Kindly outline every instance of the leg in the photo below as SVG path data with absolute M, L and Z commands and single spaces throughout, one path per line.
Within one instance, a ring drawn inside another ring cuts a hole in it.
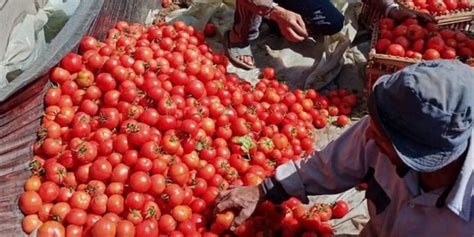
M 236 43 L 242 43 L 247 42 L 253 40 L 257 38 L 259 33 L 259 28 L 262 21 L 262 17 L 250 11 L 241 4 L 239 2 L 241 1 L 236 1 L 236 8 L 234 16 L 234 22 L 231 33 L 231 42 Z
M 253 57 L 249 48 L 249 41 L 253 40 L 257 38 L 259 33 L 259 28 L 262 21 L 262 17 L 250 11 L 239 3 L 240 1 L 236 0 L 236 8 L 234 16 L 234 24 L 228 36 L 228 46 L 227 52 L 229 57 L 234 60 L 238 60 L 237 65 L 245 68 L 245 66 L 239 63 L 243 63 L 249 66 L 250 68 L 254 66 L 254 62 Z
M 281 7 L 300 14 L 305 22 L 308 30 L 310 34 L 325 35 L 330 35 L 334 34 L 338 32 L 342 29 L 344 22 L 344 17 L 332 3 L 328 0 L 301 0 L 297 1 L 291 0 L 275 0 Z

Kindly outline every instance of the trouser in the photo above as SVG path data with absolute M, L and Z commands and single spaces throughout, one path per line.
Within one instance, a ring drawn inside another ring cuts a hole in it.
M 337 33 L 342 29 L 344 22 L 344 17 L 329 0 L 274 0 L 278 5 L 286 9 L 294 12 L 300 14 L 305 22 L 308 33 L 312 35 L 331 35 Z M 259 33 L 259 27 L 262 21 L 262 16 L 253 13 L 237 1 L 236 2 L 236 8 L 234 16 L 234 21 L 233 30 L 240 40 L 240 42 L 245 42 L 256 39 Z

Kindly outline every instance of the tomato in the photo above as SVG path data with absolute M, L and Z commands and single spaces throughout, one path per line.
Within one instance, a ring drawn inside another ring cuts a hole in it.
M 158 226 L 161 233 L 167 234 L 176 229 L 177 225 L 176 221 L 174 219 L 171 215 L 167 214 L 166 214 L 162 216 L 158 222 Z
M 140 193 L 144 193 L 148 191 L 150 188 L 152 183 L 151 180 L 150 176 L 146 173 L 142 171 L 137 171 L 130 176 L 129 181 L 130 187 L 135 191 Z
M 407 35 L 408 31 L 408 27 L 404 25 L 398 25 L 398 26 L 394 28 L 393 33 L 395 37 L 403 36 L 403 37 Z
M 379 21 L 379 29 L 391 30 L 395 28 L 395 23 L 393 19 L 389 18 L 384 18 Z
M 216 33 L 216 27 L 215 25 L 211 23 L 207 23 L 204 28 L 204 31 L 203 31 L 205 35 L 209 37 L 213 37 Z
M 192 211 L 190 207 L 188 206 L 182 205 L 178 205 L 173 208 L 170 213 L 174 219 L 178 222 L 183 222 L 191 218 Z
M 445 3 L 448 10 L 454 10 L 458 8 L 458 0 L 443 0 L 444 4 Z
M 61 84 L 70 79 L 71 75 L 69 71 L 63 68 L 59 67 L 54 67 L 50 72 L 50 79 L 54 82 Z
M 407 38 L 412 41 L 415 41 L 424 38 L 424 32 L 422 27 L 416 24 L 411 24 L 413 25 L 409 25 L 407 31 Z
M 61 62 L 61 67 L 72 73 L 74 73 L 80 71 L 82 66 L 82 58 L 80 55 L 73 53 L 69 53 L 65 55 Z
M 409 48 L 409 44 L 410 44 L 407 38 L 403 37 L 404 36 L 400 36 L 396 38 L 395 39 L 393 42 L 394 44 L 398 44 L 402 46 L 405 49 Z
M 233 222 L 235 217 L 234 213 L 231 211 L 227 211 L 216 215 L 216 217 L 215 224 L 220 228 L 225 229 L 229 229 Z
M 145 199 L 143 195 L 143 194 L 135 192 L 131 192 L 126 196 L 125 203 L 126 207 L 130 208 L 131 209 L 141 210 L 145 203 Z
M 393 43 L 388 39 L 383 38 L 378 40 L 375 46 L 376 52 L 381 53 L 385 53 L 387 48 L 389 48 L 387 47 Z
M 428 60 L 432 60 L 441 58 L 441 56 L 438 50 L 434 49 L 429 48 L 431 49 L 427 49 L 423 55 L 423 59 Z
M 274 68 L 268 67 L 264 69 L 262 75 L 263 73 L 263 77 L 268 79 L 272 79 L 275 78 L 275 72 Z
M 116 233 L 116 226 L 112 221 L 105 218 L 102 218 L 94 224 L 91 231 L 92 237 L 114 237 Z
M 405 50 L 402 45 L 398 44 L 392 44 L 388 46 L 387 50 L 387 54 L 395 56 L 404 57 L 405 55 Z
M 37 232 L 37 237 L 64 237 L 65 235 L 65 229 L 63 225 L 58 222 L 54 221 L 48 221 L 41 225 Z
M 186 184 L 189 178 L 189 170 L 187 166 L 183 163 L 178 162 L 176 163 L 175 163 L 170 167 L 168 171 L 168 175 L 174 182 L 175 183 L 179 185 L 182 185 Z
M 34 175 L 29 178 L 28 179 L 25 183 L 24 188 L 25 191 L 38 191 L 41 185 L 41 180 L 39 176 L 35 175 Z
M 468 0 L 459 0 L 458 5 L 458 7 L 462 9 L 465 8 L 470 8 L 471 6 L 471 2 Z
M 444 48 L 445 47 L 445 43 L 441 37 L 431 37 L 427 42 L 427 47 L 433 49 L 437 50 L 438 51 L 442 51 Z
M 332 207 L 332 213 L 334 218 L 341 218 L 345 216 L 349 211 L 349 205 L 346 201 L 342 200 L 338 200 Z
M 130 221 L 126 220 L 121 220 L 117 223 L 116 228 L 116 237 L 134 237 L 135 235 L 135 226 Z
M 34 191 L 27 191 L 21 194 L 19 201 L 20 209 L 25 215 L 36 214 L 40 209 L 43 204 L 43 200 L 42 199 L 38 193 Z
M 202 194 L 201 198 L 209 205 L 214 203 L 218 195 L 221 190 L 218 189 L 220 188 L 214 187 L 208 187 L 208 189 Z
M 22 222 L 22 228 L 25 233 L 28 234 L 32 233 L 35 230 L 43 224 L 43 223 L 38 217 L 36 214 L 31 214 L 33 215 L 29 215 L 25 216 Z
M 68 225 L 66 228 L 66 236 L 69 237 L 79 237 L 83 236 L 83 228 L 79 226 L 75 225 Z
M 90 195 L 83 191 L 76 191 L 68 201 L 71 207 L 72 208 L 76 208 L 84 210 L 87 210 L 90 204 L 91 200 L 91 199 Z
M 431 12 L 443 14 L 447 13 L 448 11 L 446 4 L 441 0 L 435 0 L 430 2 L 432 3 L 428 6 Z
M 178 137 L 177 137 L 173 135 L 164 135 L 161 142 L 162 144 L 162 150 L 169 154 L 176 154 L 176 153 L 181 145 Z
M 419 39 L 417 40 L 412 44 L 411 49 L 416 52 L 422 52 L 424 49 L 425 45 L 425 41 L 423 39 Z
M 85 210 L 77 208 L 72 208 L 67 215 L 65 220 L 66 220 L 67 223 L 75 225 L 80 226 L 84 225 L 87 221 L 87 214 Z
M 68 203 L 64 202 L 59 202 L 55 204 L 54 205 L 51 210 L 51 213 L 52 219 L 62 223 L 66 218 L 71 209 L 70 205 Z
M 441 52 L 441 57 L 444 59 L 452 59 L 456 58 L 456 50 L 452 48 L 448 47 L 444 47 L 446 48 Z
M 42 183 L 38 192 L 43 202 L 49 203 L 53 201 L 58 197 L 59 193 L 59 188 L 57 184 L 53 182 L 49 181 L 47 181 Z M 35 197 L 35 195 L 31 193 L 29 195 L 24 198 L 30 197 L 31 198 Z M 32 200 L 29 201 L 33 201 L 37 206 L 38 204 L 39 203 Z
M 97 159 L 97 160 L 93 162 L 90 168 L 90 177 L 97 180 L 104 181 L 108 180 L 111 177 L 112 173 L 112 166 L 108 160 L 104 159 Z

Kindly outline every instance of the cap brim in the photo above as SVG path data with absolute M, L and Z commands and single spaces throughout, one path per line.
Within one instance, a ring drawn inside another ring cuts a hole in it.
M 399 133 L 395 130 L 383 124 L 384 128 L 390 137 L 394 148 L 401 160 L 409 167 L 418 172 L 431 172 L 436 171 L 446 166 L 457 159 L 466 149 L 468 145 L 468 141 L 467 141 L 450 151 L 443 151 L 414 142 Z
M 376 102 L 375 104 L 373 114 L 379 122 L 379 123 L 383 128 L 385 132 L 389 137 L 395 150 L 400 158 L 407 166 L 416 171 L 421 172 L 432 172 L 441 169 L 455 160 L 464 153 L 468 145 L 468 141 L 467 141 L 453 149 L 449 151 L 444 151 L 418 143 L 400 133 L 395 129 L 391 127 L 389 123 L 385 120 L 377 107 Z M 379 78 L 372 88 L 374 93 L 376 86 L 391 77 L 386 75 Z

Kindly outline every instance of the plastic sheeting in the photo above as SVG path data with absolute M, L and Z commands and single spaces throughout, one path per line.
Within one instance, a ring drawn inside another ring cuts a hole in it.
M 94 21 L 96 16 L 100 10 L 103 0 L 96 1 L 83 1 L 78 5 L 76 10 L 64 27 L 50 43 L 46 44 L 45 48 L 37 45 L 37 39 L 41 37 L 41 30 L 37 33 L 18 31 L 18 34 L 26 34 L 30 39 L 16 38 L 16 47 L 11 49 L 6 55 L 11 55 L 4 57 L 10 60 L 4 64 L 2 68 L 8 68 L 7 71 L 19 69 L 24 70 L 17 78 L 0 88 L 0 102 L 5 101 L 8 97 L 44 74 L 60 60 L 65 54 L 73 49 L 87 32 L 89 28 Z M 57 12 L 56 7 L 52 5 L 49 5 L 38 12 L 38 14 L 43 14 L 43 18 L 32 17 L 30 22 L 35 22 L 39 25 L 33 26 L 29 26 L 31 30 L 43 28 L 50 32 L 55 30 L 54 25 L 44 21 L 44 15 Z M 45 28 L 40 25 L 45 24 L 51 28 Z M 58 0 L 54 2 L 63 2 L 62 0 Z M 42 41 L 46 40 L 43 35 Z M 29 57 L 34 55 L 34 59 Z M 1 81 L 5 78 L 0 78 Z
M 74 12 L 81 0 L 70 0 L 66 1 L 58 0 L 49 0 L 44 7 L 37 10 L 36 14 L 26 14 L 22 22 L 16 25 L 12 30 L 8 38 L 8 43 L 2 60 L 0 60 L 0 88 L 6 86 L 8 82 L 14 79 L 23 71 L 32 65 L 47 49 L 47 44 L 61 29 L 68 19 Z

